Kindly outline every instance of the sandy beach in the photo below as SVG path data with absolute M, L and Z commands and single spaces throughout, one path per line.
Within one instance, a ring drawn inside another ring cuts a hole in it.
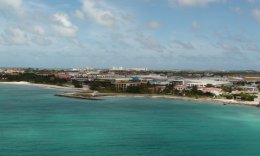
M 87 89 L 81 88 L 75 88 L 72 86 L 59 86 L 55 85 L 43 84 L 38 84 L 27 82 L 22 81 L 20 82 L 0 82 L 0 84 L 4 84 L 17 85 L 26 85 L 31 86 L 44 88 L 51 89 L 55 89 L 67 91 L 84 91 Z
M 183 100 L 201 102 L 215 103 L 226 104 L 235 104 L 251 106 L 259 106 L 259 99 L 254 101 L 242 101 L 225 99 L 211 98 L 198 98 L 198 99 L 190 97 L 185 97 L 168 95 L 164 95 L 146 94 L 135 94 L 117 93 L 99 93 L 98 96 L 99 98 L 106 97 L 124 97 L 143 98 L 153 98 L 157 99 L 159 98 L 177 100 Z M 83 93 L 87 91 L 89 92 L 89 88 L 75 88 L 72 86 L 60 86 L 44 84 L 36 84 L 28 82 L 20 81 L 22 82 L 0 82 L 0 84 L 20 85 L 25 85 L 50 89 L 55 89 L 63 91 L 67 93 L 59 94 L 56 96 L 61 96 L 71 98 L 89 99 L 91 100 L 94 98 L 90 98 L 90 93 Z M 77 95 L 80 93 L 86 94 L 86 97 Z

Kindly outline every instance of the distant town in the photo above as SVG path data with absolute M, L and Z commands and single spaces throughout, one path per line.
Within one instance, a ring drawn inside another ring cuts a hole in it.
M 240 101 L 252 101 L 259 104 L 260 100 L 260 72 L 254 71 L 183 71 L 149 70 L 146 68 L 134 68 L 130 69 L 122 67 L 113 67 L 110 69 L 96 69 L 92 68 L 72 69 L 44 69 L 22 68 L 10 68 L 0 69 L 0 82 L 19 82 L 23 81 L 38 84 L 44 84 L 61 86 L 79 88 L 91 91 L 91 93 L 112 93 L 158 95 L 162 95 L 182 97 L 188 97 L 198 99 L 203 98 L 222 99 Z

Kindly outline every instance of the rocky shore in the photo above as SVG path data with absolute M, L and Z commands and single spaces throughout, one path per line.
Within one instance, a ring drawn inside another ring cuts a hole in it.
M 71 98 L 85 99 L 90 100 L 101 100 L 105 98 L 106 97 L 124 97 L 143 98 L 152 98 L 156 99 L 160 98 L 163 99 L 182 100 L 193 101 L 200 102 L 215 103 L 228 105 L 226 104 L 236 104 L 241 105 L 254 106 L 258 107 L 260 106 L 259 101 L 244 101 L 232 100 L 224 99 L 206 98 L 201 98 L 185 97 L 168 95 L 164 95 L 148 94 L 135 94 L 117 93 L 99 93 L 98 95 L 94 96 L 92 96 L 92 93 L 76 92 L 74 93 L 66 93 L 55 95 L 58 96 L 59 96 Z

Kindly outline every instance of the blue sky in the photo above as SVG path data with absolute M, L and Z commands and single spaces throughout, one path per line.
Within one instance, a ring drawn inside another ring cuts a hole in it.
M 138 67 L 146 67 L 150 69 L 209 69 L 226 70 L 233 69 L 237 70 L 252 69 L 259 70 L 260 64 L 260 0 L 0 0 L 0 66 L 7 67 L 57 67 L 61 68 L 76 67 L 86 67 L 109 68 L 113 66 Z

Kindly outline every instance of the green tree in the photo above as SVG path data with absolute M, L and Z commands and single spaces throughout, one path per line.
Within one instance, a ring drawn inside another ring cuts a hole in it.
M 248 94 L 249 93 L 241 93 L 240 96 L 241 96 L 241 100 L 246 101 L 255 101 L 253 100 L 257 97 L 256 96 Z
M 226 86 L 222 85 L 221 88 L 223 91 L 230 93 L 232 92 L 232 87 L 230 86 Z
M 221 96 L 226 98 L 227 99 L 233 99 L 235 97 L 231 94 L 222 94 Z
M 206 87 L 211 88 L 215 87 L 214 86 L 213 84 L 207 84 Z
M 83 88 L 82 84 L 78 81 L 74 80 L 72 80 L 72 84 L 73 84 L 75 88 Z

